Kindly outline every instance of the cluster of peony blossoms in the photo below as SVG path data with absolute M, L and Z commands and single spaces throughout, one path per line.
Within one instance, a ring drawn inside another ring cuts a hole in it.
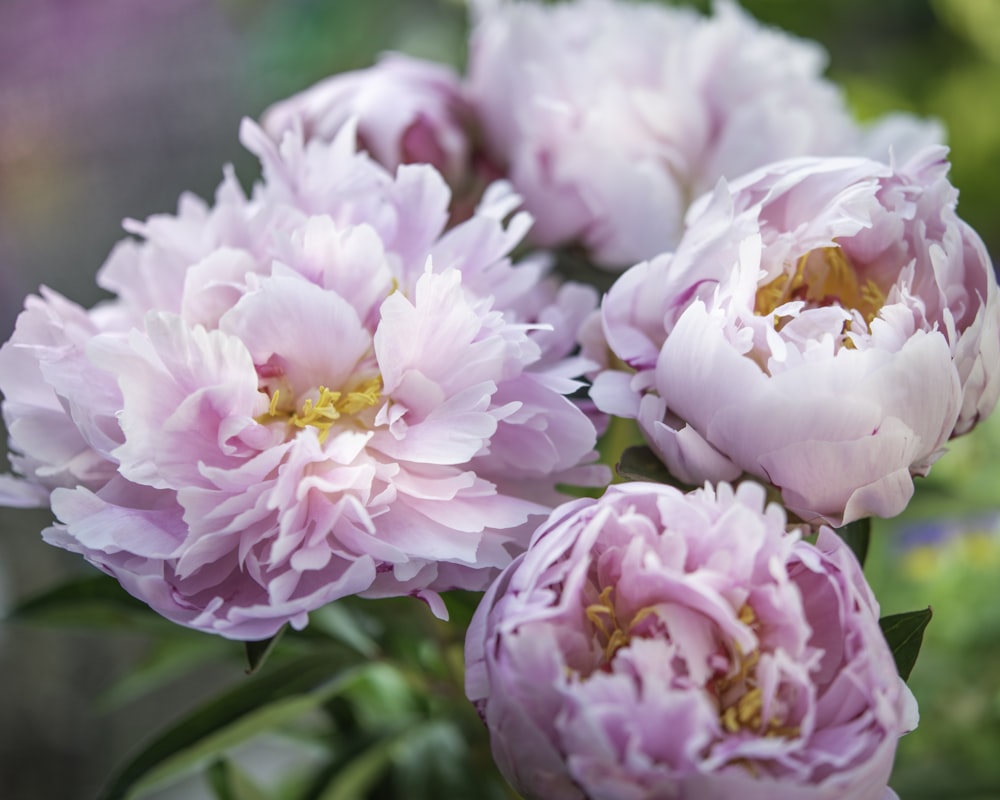
M 897 114 L 861 127 L 823 71 L 820 47 L 761 26 L 732 2 L 718 2 L 713 14 L 608 0 L 557 3 L 476 1 L 467 72 L 396 54 L 368 69 L 331 77 L 243 124 L 242 141 L 261 161 L 264 175 L 248 197 L 228 172 L 212 205 L 184 196 L 177 213 L 132 223 L 98 276 L 113 298 L 87 311 L 47 289 L 30 299 L 0 357 L 0 383 L 15 475 L 0 478 L 0 502 L 53 508 L 46 541 L 79 553 L 171 621 L 235 639 L 264 639 L 337 598 L 414 595 L 444 616 L 440 591 L 488 591 L 467 636 L 467 691 L 488 726 L 498 767 L 527 798 L 884 798 L 898 738 L 916 725 L 916 710 L 878 625 L 878 607 L 852 553 L 829 527 L 900 512 L 948 443 L 990 413 L 1000 394 L 1000 303 L 993 268 L 979 237 L 959 218 L 938 125 Z M 566 502 L 565 485 L 604 487 L 611 477 L 594 452 L 606 415 L 635 420 L 654 454 L 692 494 L 645 481 L 609 488 L 602 498 Z M 619 276 L 602 301 L 593 287 L 560 279 L 554 265 L 583 260 Z

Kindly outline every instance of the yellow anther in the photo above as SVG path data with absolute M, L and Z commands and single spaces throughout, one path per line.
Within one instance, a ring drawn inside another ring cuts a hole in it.
M 750 626 L 754 625 L 757 621 L 756 613 L 749 604 L 744 603 L 738 611 L 738 620 L 745 625 Z
M 627 625 L 623 625 L 618 617 L 613 598 L 614 586 L 607 586 L 601 592 L 596 603 L 590 604 L 584 609 L 585 615 L 594 627 L 603 641 L 603 657 L 605 665 L 614 658 L 617 651 L 630 643 L 633 631 L 638 623 L 657 611 L 655 606 L 643 607 L 634 614 Z
M 734 658 L 730 672 L 713 680 L 708 689 L 719 702 L 719 716 L 721 725 L 726 732 L 733 734 L 746 730 L 769 737 L 793 737 L 799 735 L 799 727 L 784 725 L 781 717 L 773 713 L 765 723 L 763 713 L 764 697 L 762 688 L 758 684 L 756 670 L 762 656 L 758 647 L 746 654 L 738 643 L 733 641 Z M 755 629 L 759 628 L 760 622 L 750 604 L 744 604 L 737 610 L 737 617 L 740 622 Z
M 292 427 L 302 429 L 311 425 L 319 430 L 319 441 L 325 441 L 333 425 L 344 416 L 350 416 L 377 404 L 381 398 L 382 378 L 376 377 L 365 381 L 357 389 L 346 392 L 333 391 L 324 386 L 318 386 L 318 398 L 306 398 L 300 411 L 281 408 L 281 389 L 275 389 L 271 397 L 267 414 L 257 418 L 258 422 L 267 423 L 282 419 Z
M 857 310 L 869 326 L 878 315 L 886 300 L 886 295 L 873 279 L 869 278 L 862 283 L 856 267 L 849 261 L 841 247 L 826 247 L 811 251 L 800 257 L 796 263 L 794 272 L 782 274 L 758 289 L 755 300 L 755 313 L 760 316 L 772 315 L 776 308 L 792 300 L 799 300 L 815 306 L 839 305 L 843 308 Z M 780 328 L 781 318 L 776 318 L 776 328 Z
M 273 394 L 270 401 L 268 414 L 271 416 L 277 416 L 279 412 L 278 411 L 278 406 L 280 393 L 280 389 L 276 389 Z

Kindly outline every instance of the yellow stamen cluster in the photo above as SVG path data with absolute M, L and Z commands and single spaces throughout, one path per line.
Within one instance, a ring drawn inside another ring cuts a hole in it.
M 586 617 L 592 624 L 603 640 L 604 662 L 609 663 L 619 649 L 629 644 L 633 630 L 644 619 L 655 611 L 655 607 L 647 606 L 637 611 L 627 625 L 623 626 L 619 620 L 612 596 L 614 590 L 614 586 L 607 586 L 601 592 L 596 603 L 588 605 L 585 610 Z
M 268 413 L 258 418 L 258 422 L 265 423 L 282 420 L 292 427 L 302 429 L 311 425 L 319 430 L 319 441 L 325 441 L 333 425 L 344 416 L 350 416 L 376 405 L 381 397 L 382 382 L 380 377 L 374 377 L 363 382 L 355 390 L 344 392 L 334 391 L 324 386 L 318 386 L 318 396 L 315 400 L 307 398 L 299 411 L 283 407 L 281 390 L 276 388 L 271 396 Z
M 756 649 L 745 655 L 739 645 L 734 642 L 735 654 L 735 669 L 726 675 L 716 679 L 711 687 L 720 704 L 720 718 L 723 728 L 730 733 L 737 733 L 742 730 L 749 730 L 767 737 L 783 737 L 788 738 L 798 735 L 800 729 L 795 726 L 785 726 L 777 715 L 773 715 L 765 722 L 763 716 L 763 691 L 757 684 L 756 669 L 760 659 L 760 650 Z M 738 618 L 746 625 L 754 628 L 757 624 L 757 616 L 749 605 L 745 604 L 739 609 Z
M 878 315 L 886 299 L 885 294 L 870 277 L 862 283 L 857 272 L 840 247 L 827 247 L 811 251 L 798 259 L 794 273 L 784 273 L 758 289 L 755 301 L 755 313 L 761 317 L 771 314 L 784 303 L 795 300 L 803 300 L 816 306 L 823 306 L 837 304 L 845 308 L 858 310 L 869 326 Z

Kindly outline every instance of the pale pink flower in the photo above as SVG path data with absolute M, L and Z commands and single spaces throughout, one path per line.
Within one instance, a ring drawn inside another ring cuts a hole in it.
M 611 349 L 632 371 L 608 370 L 598 376 L 591 394 L 602 411 L 637 418 L 648 441 L 676 477 L 688 483 L 736 479 L 744 472 L 777 486 L 787 507 L 806 521 L 837 525 L 869 516 L 892 516 L 902 511 L 913 493 L 913 476 L 926 474 L 950 437 L 967 432 L 994 408 L 1000 389 L 1000 312 L 994 270 L 979 236 L 955 215 L 956 191 L 948 181 L 944 148 L 929 148 L 899 167 L 861 159 L 798 159 L 779 162 L 719 188 L 694 206 L 677 251 L 638 265 L 620 276 L 603 303 L 604 330 Z
M 685 495 L 666 485 L 631 483 L 611 487 L 600 500 L 577 500 L 555 510 L 534 536 L 527 552 L 506 569 L 486 594 L 470 626 L 466 642 L 466 690 L 489 728 L 494 759 L 507 779 L 529 800 L 644 800 L 648 798 L 778 800 L 882 800 L 896 797 L 887 785 L 899 736 L 917 725 L 916 702 L 900 678 L 878 622 L 878 606 L 854 556 L 832 530 L 823 527 L 815 546 L 786 531 L 784 512 L 776 505 L 765 506 L 765 491 L 747 482 L 734 491 L 727 483 Z
M 821 77 L 827 56 L 819 45 L 761 26 L 732 2 L 716 2 L 714 15 L 706 19 L 686 9 L 617 0 L 580 0 L 549 5 L 502 0 L 480 1 L 470 46 L 467 93 L 480 125 L 487 153 L 507 174 L 536 220 L 531 239 L 541 246 L 582 245 L 596 263 L 619 270 L 675 246 L 688 205 L 722 176 L 733 177 L 772 161 L 795 156 L 854 153 L 887 158 L 890 144 L 907 150 L 941 136 L 937 126 L 898 116 L 869 133 L 856 126 L 837 87 Z
M 452 188 L 454 202 L 462 207 L 453 211 L 458 218 L 466 217 L 488 181 L 499 175 L 482 161 L 476 147 L 472 112 L 465 99 L 459 76 L 450 67 L 397 53 L 385 54 L 373 67 L 333 75 L 302 91 L 269 107 L 261 116 L 261 125 L 276 141 L 289 130 L 300 129 L 307 139 L 333 140 L 346 124 L 356 124 L 358 145 L 392 173 L 402 164 L 427 163 L 436 167 Z
M 530 223 L 504 185 L 494 186 L 473 218 L 447 231 L 449 191 L 431 166 L 402 166 L 393 176 L 355 148 L 355 130 L 348 124 L 330 144 L 290 131 L 278 145 L 252 123 L 244 124 L 243 141 L 262 160 L 264 177 L 248 198 L 228 173 L 212 207 L 186 196 L 177 214 L 127 224 L 136 237 L 118 245 L 98 277 L 118 297 L 87 311 L 49 291 L 29 300 L 13 337 L 0 351 L 0 383 L 17 474 L 0 486 L 5 502 L 51 505 L 59 521 L 44 536 L 113 574 L 128 590 L 173 621 L 236 638 L 266 638 L 286 622 L 305 626 L 308 612 L 343 595 L 418 595 L 444 613 L 437 591 L 453 588 L 479 589 L 524 546 L 534 518 L 560 500 L 557 483 L 606 481 L 605 469 L 591 464 L 596 431 L 586 415 L 565 396 L 580 387 L 576 377 L 591 366 L 548 328 L 548 318 L 582 320 L 597 302 L 594 295 L 566 297 L 537 260 L 513 265 L 508 256 Z

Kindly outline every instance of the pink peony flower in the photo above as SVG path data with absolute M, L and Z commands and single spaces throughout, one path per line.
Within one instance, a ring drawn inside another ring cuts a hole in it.
M 249 122 L 242 139 L 262 159 L 264 178 L 248 199 L 228 173 L 211 208 L 186 196 L 177 214 L 126 225 L 138 238 L 120 242 L 99 274 L 100 284 L 118 296 L 87 311 L 47 290 L 28 300 L 13 337 L 0 351 L 0 378 L 16 473 L 0 485 L 0 498 L 11 504 L 51 504 L 59 522 L 45 533 L 47 541 L 82 554 L 171 621 L 236 638 L 265 638 L 286 622 L 302 628 L 310 610 L 344 595 L 420 595 L 443 613 L 436 591 L 457 587 L 479 589 L 525 545 L 534 518 L 560 500 L 557 482 L 602 483 L 604 467 L 590 466 L 596 431 L 586 415 L 567 398 L 589 363 L 568 354 L 573 342 L 548 330 L 548 318 L 580 322 L 596 304 L 596 295 L 554 285 L 536 260 L 513 266 L 507 256 L 531 222 L 523 213 L 507 219 L 519 199 L 497 184 L 474 217 L 445 233 L 449 191 L 430 166 L 401 167 L 394 177 L 354 148 L 355 130 L 348 124 L 332 143 L 303 143 L 300 133 L 287 133 L 279 146 Z
M 490 156 L 503 167 L 537 221 L 530 236 L 541 246 L 581 244 L 599 265 L 620 269 L 674 247 L 680 235 L 684 213 L 692 200 L 711 188 L 721 176 L 734 177 L 769 162 L 793 156 L 855 153 L 886 157 L 891 143 L 908 149 L 940 139 L 939 126 L 899 115 L 867 132 L 854 123 L 837 88 L 820 77 L 827 57 L 819 46 L 761 26 L 731 2 L 717 2 L 714 15 L 707 19 L 685 9 L 607 0 L 580 0 L 548 6 L 537 3 L 480 0 L 470 48 L 468 90 Z
M 902 512 L 913 492 L 912 476 L 926 474 L 950 437 L 967 432 L 995 406 L 1000 389 L 1000 311 L 993 268 L 980 238 L 955 215 L 956 192 L 948 181 L 944 148 L 929 148 L 899 167 L 861 159 L 802 159 L 780 162 L 718 188 L 694 207 L 677 251 L 638 265 L 620 277 L 602 305 L 604 329 L 610 348 L 633 372 L 610 370 L 598 375 L 591 395 L 602 411 L 637 418 L 649 443 L 677 478 L 695 484 L 752 475 L 777 486 L 787 507 L 806 521 L 838 525 L 872 515 L 887 517 Z
M 764 508 L 765 492 L 759 484 L 743 483 L 735 491 L 726 484 L 685 495 L 666 485 L 634 483 L 610 487 L 601 500 L 577 500 L 555 510 L 535 534 L 529 547 L 489 589 L 471 624 L 466 642 L 467 692 L 489 727 L 494 758 L 505 776 L 527 798 L 542 800 L 642 800 L 646 798 L 778 800 L 873 800 L 896 797 L 887 785 L 899 736 L 916 726 L 916 703 L 900 678 L 878 623 L 878 606 L 852 553 L 829 528 L 822 529 L 815 546 L 786 533 L 784 512 L 775 504 Z
M 483 162 L 472 142 L 472 113 L 466 102 L 458 75 L 447 66 L 395 53 L 386 54 L 374 67 L 334 75 L 295 95 L 272 105 L 261 117 L 262 128 L 278 141 L 285 132 L 299 128 L 307 139 L 333 140 L 345 124 L 356 122 L 358 145 L 392 173 L 402 164 L 429 163 L 439 170 L 453 190 L 453 201 L 462 206 L 454 212 L 461 220 L 468 215 L 489 179 L 500 176 Z

